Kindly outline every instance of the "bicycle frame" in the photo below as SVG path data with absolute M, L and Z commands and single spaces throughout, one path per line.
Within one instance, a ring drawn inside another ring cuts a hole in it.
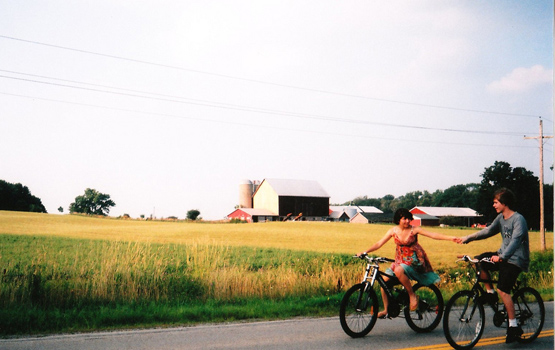
M 390 276 L 384 272 L 380 271 L 380 263 L 395 262 L 391 259 L 382 257 L 370 257 L 365 254 L 354 257 L 366 260 L 366 266 L 361 282 L 354 285 L 348 289 L 342 299 L 340 306 L 340 322 L 343 329 L 348 335 L 355 338 L 364 336 L 369 333 L 374 326 L 378 315 L 380 301 L 375 289 L 376 282 L 383 290 L 382 300 L 390 300 L 385 314 L 381 313 L 380 318 L 394 318 L 399 316 L 402 310 L 404 312 L 403 316 L 410 328 L 419 333 L 431 332 L 439 324 L 443 311 L 443 299 L 439 290 L 435 285 L 427 286 L 416 284 L 413 291 L 422 293 L 418 309 L 413 312 L 408 307 L 408 294 L 405 289 L 394 287 L 400 284 L 396 276 Z
M 482 336 L 485 326 L 485 313 L 484 307 L 489 305 L 494 312 L 493 323 L 496 327 L 502 327 L 507 321 L 507 313 L 504 303 L 499 301 L 498 297 L 488 293 L 482 285 L 484 283 L 498 284 L 498 280 L 491 277 L 483 278 L 482 270 L 478 264 L 488 262 L 488 259 L 474 259 L 466 255 L 459 257 L 459 261 L 470 263 L 476 275 L 475 281 L 470 289 L 460 291 L 454 294 L 447 304 L 443 323 L 445 336 L 450 345 L 457 349 L 470 349 L 475 346 Z M 533 287 L 522 287 L 518 280 L 511 289 L 512 298 L 515 306 L 515 316 L 523 332 L 516 340 L 522 343 L 529 343 L 536 339 L 540 333 L 545 319 L 545 310 L 541 296 Z
M 379 270 L 379 263 L 374 259 L 368 261 L 363 278 L 361 283 L 365 284 L 364 292 L 359 295 L 359 299 L 357 301 L 357 305 L 360 305 L 361 300 L 362 296 L 369 288 L 373 288 L 377 280 L 379 286 L 383 288 L 389 300 L 394 301 L 396 300 L 392 292 L 392 288 L 390 286 L 396 285 L 400 283 L 395 276 L 391 276 Z M 388 285 L 383 276 L 386 276 L 395 283 Z M 361 309 L 365 309 L 366 305 L 362 305 Z
M 487 292 L 482 285 L 484 283 L 497 284 L 499 281 L 491 278 L 487 279 L 482 278 L 481 270 L 477 267 L 479 263 L 492 263 L 487 257 L 480 260 L 473 259 L 468 256 L 464 256 L 459 260 L 471 263 L 472 268 L 476 276 L 476 280 L 471 289 L 469 290 L 474 294 L 473 299 L 475 302 L 472 309 L 468 315 L 467 310 L 468 305 L 465 305 L 462 314 L 465 318 L 460 321 L 469 321 L 473 317 L 477 307 L 477 303 L 480 303 L 484 306 L 490 306 L 494 313 L 494 322 L 495 326 L 500 327 L 505 320 L 506 316 L 505 305 L 501 302 L 489 303 L 478 300 L 487 294 Z M 519 290 L 521 285 L 519 281 L 517 281 L 511 290 L 511 294 L 513 295 Z M 525 302 L 524 306 L 529 309 Z

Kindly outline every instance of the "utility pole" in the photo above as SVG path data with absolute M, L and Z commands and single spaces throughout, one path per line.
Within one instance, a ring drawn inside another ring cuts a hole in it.
M 543 138 L 553 138 L 553 136 L 543 136 L 543 122 L 540 116 L 539 127 L 539 137 L 525 137 L 525 139 L 539 139 L 540 163 L 540 175 L 539 179 L 540 203 L 540 228 L 541 250 L 542 252 L 546 250 L 544 217 L 545 213 L 544 212 L 544 199 L 543 176 Z

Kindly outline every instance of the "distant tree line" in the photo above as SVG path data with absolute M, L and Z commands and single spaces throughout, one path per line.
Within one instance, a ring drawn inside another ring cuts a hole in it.
M 491 222 L 497 214 L 492 206 L 493 193 L 498 189 L 504 187 L 511 189 L 517 195 L 517 205 L 515 209 L 526 218 L 531 229 L 539 229 L 540 220 L 539 180 L 532 172 L 520 167 L 512 168 L 508 162 L 496 161 L 493 165 L 485 169 L 480 183 L 462 184 L 452 186 L 444 190 L 437 190 L 432 193 L 425 191 L 414 191 L 399 197 L 388 194 L 381 198 L 358 197 L 346 203 L 362 206 L 374 206 L 389 215 L 401 207 L 410 209 L 416 206 L 455 207 L 469 207 L 482 214 L 484 223 Z M 27 187 L 20 184 L 12 184 L 0 179 L 0 210 L 39 212 L 46 213 L 46 209 L 42 204 L 40 199 L 32 195 Z M 70 213 L 83 213 L 91 215 L 108 215 L 110 210 L 115 204 L 108 194 L 101 193 L 93 189 L 87 188 L 83 196 L 77 196 L 69 208 Z M 553 184 L 544 185 L 544 192 L 545 228 L 553 231 Z M 200 214 L 199 210 L 194 209 L 187 212 L 187 219 L 196 220 Z
M 531 229 L 539 229 L 540 220 L 539 179 L 532 172 L 520 167 L 512 168 L 508 162 L 496 161 L 493 165 L 485 169 L 480 183 L 461 184 L 450 187 L 444 190 L 437 190 L 432 193 L 425 191 L 414 191 L 399 197 L 388 194 L 381 198 L 358 197 L 346 203 L 361 206 L 374 206 L 387 214 L 392 213 L 399 208 L 406 208 L 410 209 L 416 206 L 451 207 L 470 207 L 482 215 L 484 223 L 491 222 L 497 214 L 492 206 L 493 193 L 498 189 L 504 187 L 511 189 L 517 195 L 517 205 L 515 209 L 525 217 Z M 553 231 L 553 184 L 544 184 L 544 192 L 545 228 Z
M 40 199 L 32 195 L 28 188 L 20 183 L 15 184 L 0 180 L 0 210 L 20 211 L 46 213 L 46 210 Z

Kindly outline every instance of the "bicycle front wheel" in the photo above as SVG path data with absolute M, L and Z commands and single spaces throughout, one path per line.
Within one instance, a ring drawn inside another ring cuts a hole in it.
M 428 286 L 417 284 L 413 288 L 415 293 L 419 298 L 419 304 L 416 311 L 410 311 L 410 307 L 405 307 L 405 319 L 410 328 L 419 333 L 430 332 L 435 329 L 440 322 L 443 314 L 444 304 L 443 298 L 441 293 L 437 286 L 433 285 Z
M 545 309 L 541 295 L 534 289 L 529 287 L 525 287 L 520 289 L 514 294 L 513 299 L 515 310 L 516 318 L 523 330 L 523 334 L 518 341 L 522 343 L 529 343 L 536 339 L 542 330 L 545 318 Z
M 447 302 L 443 321 L 444 333 L 447 340 L 452 347 L 456 349 L 470 349 L 475 346 L 480 339 L 483 333 L 485 325 L 485 313 L 483 305 L 474 299 L 474 293 L 470 291 L 459 291 Z
M 343 329 L 348 335 L 354 338 L 362 337 L 369 333 L 376 323 L 379 306 L 377 296 L 375 292 L 370 286 L 365 290 L 367 284 L 361 283 L 353 286 L 346 292 L 341 302 L 340 309 L 340 322 Z

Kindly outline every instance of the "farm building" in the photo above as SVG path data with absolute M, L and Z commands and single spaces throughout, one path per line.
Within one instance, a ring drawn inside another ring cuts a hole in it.
M 329 214 L 329 195 L 316 181 L 304 180 L 276 179 L 266 179 L 261 182 L 254 182 L 247 180 L 243 181 L 240 185 L 240 208 L 229 215 L 227 218 L 240 217 L 250 213 L 244 209 L 261 210 L 265 210 L 258 216 L 258 221 L 251 215 L 253 222 L 285 220 L 324 220 Z
M 384 213 L 380 210 L 372 206 L 330 206 L 329 221 L 338 221 L 356 223 L 366 223 L 373 222 L 374 218 Z
M 413 219 L 410 224 L 413 226 L 439 226 L 439 218 L 431 215 L 423 214 L 413 214 Z
M 446 217 L 460 218 L 461 224 L 468 227 L 472 226 L 472 225 L 482 217 L 476 211 L 470 208 L 452 207 L 418 207 L 418 206 L 411 209 L 410 211 L 414 216 L 419 215 L 426 215 L 438 218 L 438 225 L 439 223 L 439 219 Z
M 251 223 L 270 221 L 278 221 L 278 216 L 264 209 L 243 208 L 239 208 L 228 215 L 228 219 L 236 219 L 244 221 Z

